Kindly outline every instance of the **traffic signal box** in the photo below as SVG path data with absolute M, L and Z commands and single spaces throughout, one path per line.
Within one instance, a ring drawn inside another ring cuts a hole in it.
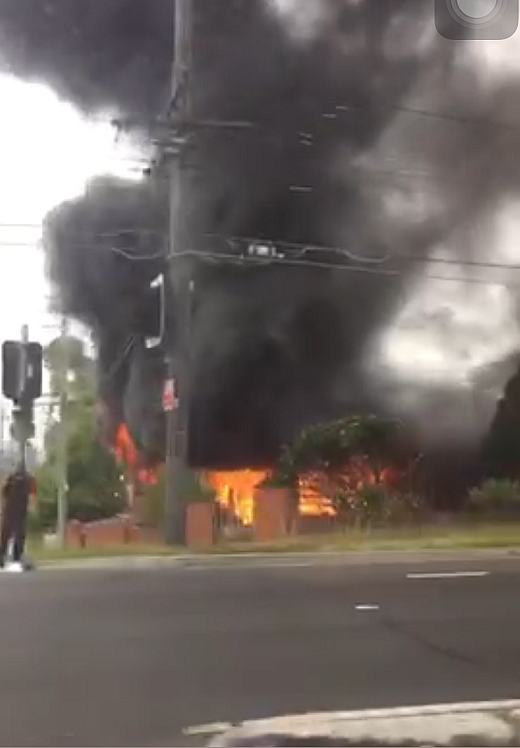
M 28 405 L 41 396 L 42 388 L 43 350 L 39 343 L 25 343 L 14 341 L 5 341 L 2 347 L 2 390 L 4 396 L 20 406 Z
M 41 396 L 42 388 L 43 350 L 39 343 L 25 343 L 17 341 L 5 341 L 2 347 L 2 389 L 3 395 L 14 402 L 11 436 L 17 441 L 23 443 L 34 437 L 35 430 L 34 426 L 33 407 L 34 401 Z

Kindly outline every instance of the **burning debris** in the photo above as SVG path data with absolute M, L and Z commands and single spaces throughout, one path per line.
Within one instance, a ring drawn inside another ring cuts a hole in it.
M 267 475 L 267 471 L 251 470 L 241 470 L 239 471 L 209 471 L 204 474 L 205 481 L 215 490 L 217 499 L 220 504 L 232 517 L 245 526 L 249 526 L 253 524 L 254 501 L 254 491 L 260 485 Z
M 403 476 L 401 472 L 391 467 L 384 468 L 378 477 L 369 464 L 361 459 L 357 459 L 344 468 L 334 486 L 325 475 L 315 472 L 310 472 L 301 476 L 298 481 L 299 515 L 303 518 L 336 518 L 337 510 L 334 504 L 334 494 L 340 485 L 343 491 L 350 492 L 353 496 L 367 486 L 382 485 L 389 489 L 401 486 L 403 482 Z M 216 491 L 216 499 L 232 521 L 244 527 L 249 527 L 253 525 L 255 492 L 269 477 L 271 471 L 247 470 L 210 471 L 204 472 L 204 480 Z
M 269 476 L 269 471 L 249 470 L 235 470 L 233 471 L 209 471 L 205 473 L 204 477 L 207 482 L 216 492 L 216 499 L 229 516 L 242 526 L 249 527 L 253 524 L 255 492 Z M 336 512 L 329 497 L 323 494 L 316 485 L 314 476 L 306 476 L 301 478 L 299 488 L 299 512 L 302 517 L 321 517 L 325 516 L 334 517 Z
M 128 508 L 137 520 L 142 520 L 144 513 L 142 505 L 143 490 L 151 486 L 159 485 L 159 474 L 157 469 L 153 469 L 145 465 L 137 447 L 126 424 L 122 423 L 119 428 L 115 440 L 114 452 L 118 463 L 125 471 L 125 476 Z

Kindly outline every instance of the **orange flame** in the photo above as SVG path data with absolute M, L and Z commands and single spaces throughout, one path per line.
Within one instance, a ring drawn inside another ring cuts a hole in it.
M 267 476 L 267 471 L 251 470 L 240 470 L 238 471 L 229 471 L 207 472 L 205 476 L 206 481 L 216 492 L 217 499 L 221 505 L 228 510 L 245 525 L 250 526 L 253 521 L 254 492 L 256 488 Z
M 140 467 L 139 453 L 134 441 L 126 424 L 122 424 L 119 428 L 116 439 L 115 452 L 117 461 L 130 467 L 134 473 L 139 483 L 152 486 L 158 484 L 158 477 L 157 473 L 154 469 L 148 468 Z
M 119 462 L 134 467 L 137 465 L 138 459 L 138 454 L 136 446 L 126 424 L 122 424 L 119 429 L 117 434 L 115 447 L 116 457 Z
M 150 486 L 157 486 L 159 482 L 159 478 L 157 472 L 151 469 L 141 468 L 138 473 L 138 478 L 140 483 Z
M 365 459 L 359 458 L 353 460 L 332 479 L 324 474 L 310 473 L 299 479 L 299 510 L 302 515 L 309 517 L 334 517 L 336 513 L 331 497 L 335 484 L 353 492 L 367 485 L 373 485 L 379 481 L 389 486 L 397 486 L 402 476 L 401 472 L 391 467 L 387 467 L 381 470 L 378 477 Z M 268 470 L 245 470 L 205 472 L 205 481 L 216 491 L 216 497 L 220 504 L 233 516 L 246 526 L 250 526 L 253 521 L 255 489 L 270 475 Z M 159 480 L 157 471 L 140 466 L 138 450 L 126 424 L 122 424 L 118 431 L 115 447 L 116 457 L 119 463 L 128 465 L 132 469 L 133 481 L 142 485 L 157 485 Z
M 317 483 L 319 483 L 314 475 L 307 475 L 299 478 L 299 510 L 301 515 L 312 517 L 320 517 L 327 516 L 334 517 L 336 513 L 331 500 L 324 495 L 324 491 L 319 489 Z
M 378 482 L 378 478 L 366 460 L 362 458 L 353 461 L 333 479 L 317 473 L 310 473 L 299 479 L 299 514 L 309 517 L 336 517 L 336 510 L 332 503 L 331 493 L 335 483 L 353 492 L 367 485 L 373 485 Z M 268 471 L 254 470 L 245 470 L 209 472 L 205 473 L 205 480 L 216 492 L 218 502 L 247 527 L 253 523 L 254 499 L 255 489 L 269 475 Z M 379 473 L 379 481 L 389 486 L 397 486 L 402 476 L 400 471 L 392 467 L 385 467 Z
M 383 484 L 389 488 L 398 488 L 403 478 L 403 472 L 391 466 L 386 467 L 380 470 L 378 476 L 365 458 L 360 457 L 351 460 L 346 468 L 342 469 L 335 475 L 328 475 L 324 473 L 310 473 L 302 477 L 299 482 L 300 494 L 300 513 L 309 516 L 336 516 L 336 510 L 333 505 L 332 495 L 339 489 L 353 494 L 364 487 L 378 484 Z
M 207 472 L 205 476 L 206 481 L 216 492 L 216 497 L 220 504 L 245 525 L 249 526 L 253 523 L 254 501 L 255 488 L 269 475 L 268 471 L 254 470 L 229 471 Z M 300 483 L 300 511 L 302 515 L 318 517 L 325 516 L 335 516 L 335 511 L 331 501 L 313 487 L 313 482 L 311 478 L 301 478 Z

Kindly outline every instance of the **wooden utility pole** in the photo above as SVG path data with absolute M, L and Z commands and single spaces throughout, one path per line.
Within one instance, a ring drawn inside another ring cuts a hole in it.
M 167 357 L 167 378 L 173 383 L 175 407 L 167 409 L 167 465 L 165 527 L 166 542 L 170 544 L 183 544 L 185 539 L 185 520 L 183 488 L 186 484 L 186 475 L 188 470 L 189 386 L 189 372 L 188 368 L 192 281 L 186 268 L 176 260 L 181 248 L 183 233 L 183 138 L 186 134 L 184 130 L 191 117 L 191 105 L 190 96 L 192 65 L 192 0 L 174 0 L 174 56 L 172 74 L 171 104 L 169 113 L 173 130 L 180 130 L 180 146 L 171 166 L 170 194 L 169 265 L 170 280 L 174 293 L 173 307 L 174 311 L 173 350 Z

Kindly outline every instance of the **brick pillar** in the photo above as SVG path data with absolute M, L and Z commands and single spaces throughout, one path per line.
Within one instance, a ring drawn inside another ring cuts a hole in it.
M 215 538 L 215 508 L 213 502 L 191 502 L 187 504 L 186 519 L 186 539 L 187 545 L 191 547 L 198 546 L 210 546 L 214 544 Z
M 86 546 L 87 542 L 85 527 L 82 523 L 77 520 L 73 520 L 68 523 L 66 533 L 66 541 L 68 546 L 72 547 L 76 546 L 82 548 Z
M 297 509 L 297 500 L 292 489 L 261 487 L 255 491 L 254 508 L 254 518 L 253 522 L 255 539 L 264 543 L 284 537 L 296 531 Z

